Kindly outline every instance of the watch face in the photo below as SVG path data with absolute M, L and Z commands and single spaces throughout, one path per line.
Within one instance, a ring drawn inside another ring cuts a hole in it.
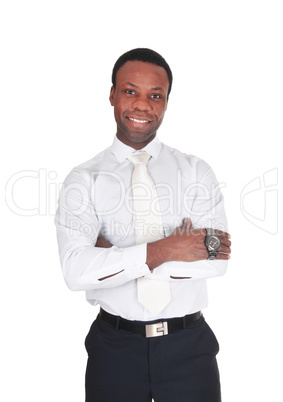
M 219 238 L 216 236 L 212 235 L 211 237 L 210 235 L 207 241 L 207 246 L 209 250 L 213 251 L 217 251 L 220 247 L 221 243 Z

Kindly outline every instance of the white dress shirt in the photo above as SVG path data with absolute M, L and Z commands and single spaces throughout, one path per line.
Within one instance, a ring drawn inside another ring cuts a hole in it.
M 60 194 L 55 221 L 57 232 L 60 259 L 65 280 L 71 290 L 86 291 L 87 300 L 94 305 L 98 304 L 109 313 L 131 320 L 141 320 L 145 321 L 158 318 L 180 317 L 204 309 L 207 305 L 206 278 L 219 276 L 225 273 L 228 261 L 220 260 L 204 260 L 193 262 L 166 262 L 151 272 L 146 264 L 147 252 L 146 244 L 136 245 L 136 238 L 133 225 L 133 216 L 131 183 L 133 164 L 126 158 L 136 151 L 115 138 L 113 144 L 95 157 L 73 169 L 66 178 Z M 152 155 L 147 165 L 148 171 L 156 185 L 163 221 L 165 236 L 169 236 L 177 226 L 181 225 L 184 218 L 189 217 L 192 222 L 192 228 L 201 228 L 210 227 L 227 231 L 227 225 L 222 196 L 216 177 L 206 162 L 194 156 L 184 154 L 165 145 L 156 138 L 143 149 Z M 142 276 L 170 281 L 171 301 L 157 317 L 153 317 L 138 301 L 136 279 Z M 94 247 L 98 236 L 102 236 L 114 246 L 110 248 Z M 171 277 L 188 277 L 191 279 L 175 279 Z

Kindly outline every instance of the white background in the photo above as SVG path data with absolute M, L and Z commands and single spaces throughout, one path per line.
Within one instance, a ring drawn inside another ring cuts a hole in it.
M 86 303 L 84 294 L 70 292 L 64 282 L 60 268 L 53 220 L 60 185 L 72 167 L 92 157 L 111 144 L 115 131 L 113 112 L 108 101 L 112 66 L 123 52 L 136 47 L 149 47 L 161 53 L 173 69 L 174 81 L 166 117 L 158 137 L 167 144 L 205 159 L 213 168 L 223 188 L 230 231 L 233 238 L 233 254 L 226 276 L 209 281 L 210 306 L 204 313 L 222 345 L 219 357 L 224 402 L 283 401 L 282 384 L 282 241 L 278 210 L 282 188 L 282 146 L 279 142 L 282 132 L 283 62 L 282 58 L 283 16 L 280 1 L 174 1 L 146 0 L 142 2 L 126 1 L 20 1 L 2 1 L 0 10 L 1 60 L 1 189 L 6 188 L 6 204 L 3 193 L 1 211 L 1 279 L 0 283 L 1 323 L 0 361 L 1 367 L 1 401 L 83 401 L 86 354 L 83 343 L 97 310 Z

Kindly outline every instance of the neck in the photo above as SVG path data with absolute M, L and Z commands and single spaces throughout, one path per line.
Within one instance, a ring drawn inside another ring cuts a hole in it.
M 126 145 L 131 147 L 136 150 L 139 150 L 143 148 L 151 142 L 156 136 L 156 134 L 153 135 L 148 138 L 147 140 L 139 142 L 140 141 L 132 141 L 127 138 L 124 136 L 119 135 L 118 131 L 117 133 L 117 138 Z

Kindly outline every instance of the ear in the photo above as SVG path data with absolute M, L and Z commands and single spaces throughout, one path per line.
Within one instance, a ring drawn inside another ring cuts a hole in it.
M 110 92 L 109 101 L 110 99 L 111 106 L 114 106 L 114 100 L 115 90 L 113 86 L 112 85 Z

